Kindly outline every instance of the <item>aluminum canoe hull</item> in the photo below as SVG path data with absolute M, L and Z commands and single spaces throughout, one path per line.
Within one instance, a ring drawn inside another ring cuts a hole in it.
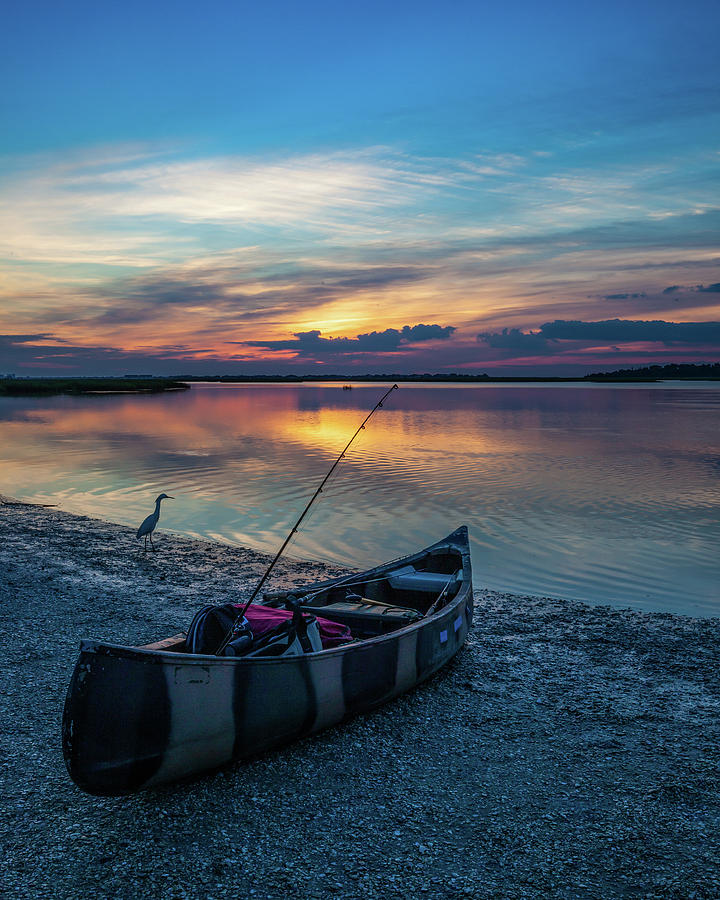
M 466 640 L 473 613 L 472 579 L 467 529 L 464 525 L 442 541 L 409 556 L 374 568 L 361 575 L 377 577 L 434 549 L 447 547 L 462 557 L 462 580 L 456 595 L 437 612 L 399 630 L 367 640 L 309 654 L 271 659 L 226 658 L 149 649 L 83 640 L 68 691 L 63 719 L 63 751 L 70 776 L 81 789 L 99 795 L 120 795 L 188 777 L 257 754 L 337 724 L 350 717 L 368 711 L 404 693 L 439 670 L 455 655 Z

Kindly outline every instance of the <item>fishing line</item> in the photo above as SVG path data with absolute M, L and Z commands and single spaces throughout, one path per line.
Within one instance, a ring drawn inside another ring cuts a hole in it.
M 289 543 L 313 504 L 322 491 L 324 486 L 344 456 L 355 439 L 377 409 L 382 408 L 384 400 L 395 390 L 399 387 L 395 383 L 381 398 L 368 414 L 352 436 L 320 484 L 283 543 L 253 592 L 238 614 L 238 621 L 241 621 L 247 609 L 256 597 Z M 230 629 L 223 639 L 215 654 L 220 655 L 232 638 L 232 629 Z

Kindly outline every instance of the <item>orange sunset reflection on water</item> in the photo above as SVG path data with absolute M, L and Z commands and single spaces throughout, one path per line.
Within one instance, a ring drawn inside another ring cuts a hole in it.
M 714 543 L 720 535 L 718 480 L 720 469 L 713 426 L 720 408 L 720 388 L 700 385 L 685 388 L 586 386 L 436 386 L 411 385 L 393 393 L 351 447 L 289 551 L 292 556 L 329 559 L 352 566 L 363 566 L 422 547 L 463 523 L 470 525 L 478 586 L 630 605 L 720 613 Z M 275 552 L 320 481 L 357 427 L 387 388 L 382 385 L 285 385 L 258 385 L 196 385 L 184 393 L 0 400 L 3 462 L 0 492 L 30 500 L 59 503 L 62 509 L 136 526 L 151 509 L 155 495 L 165 490 L 177 499 L 164 507 L 160 528 Z

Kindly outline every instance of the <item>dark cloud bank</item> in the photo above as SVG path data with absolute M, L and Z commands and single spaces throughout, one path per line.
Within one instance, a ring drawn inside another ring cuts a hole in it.
M 287 361 L 261 361 L 217 353 L 202 347 L 162 347 L 152 352 L 135 353 L 105 346 L 87 347 L 72 345 L 47 333 L 0 335 L 0 373 L 15 372 L 38 374 L 96 374 L 151 373 L 155 374 L 202 373 L 241 373 L 269 374 L 293 371 L 292 364 Z M 354 361 L 369 359 L 368 365 L 372 369 L 375 361 L 371 354 L 399 353 L 410 354 L 418 347 L 433 341 L 447 341 L 457 329 L 453 326 L 429 325 L 420 323 L 397 329 L 392 328 L 358 335 L 354 338 L 323 338 L 319 330 L 296 333 L 292 339 L 260 341 L 228 341 L 227 345 L 259 347 L 271 353 L 284 350 L 296 351 L 297 359 L 312 364 L 313 360 Z M 432 365 L 432 349 L 428 355 L 428 363 Z M 195 354 L 208 354 L 199 359 Z
M 498 332 L 482 332 L 477 335 L 477 340 L 494 349 L 518 352 L 525 354 L 555 354 L 562 351 L 562 342 L 575 342 L 581 344 L 591 344 L 595 342 L 614 344 L 647 342 L 660 343 L 665 347 L 698 346 L 720 349 L 720 322 L 700 322 L 678 323 L 656 320 L 652 321 L 611 319 L 602 321 L 588 322 L 573 320 L 557 320 L 541 325 L 538 331 L 524 332 L 517 328 L 503 329 Z
M 661 294 L 666 295 L 675 294 L 680 292 L 695 293 L 720 293 L 720 283 L 714 283 L 706 286 L 702 285 L 687 286 L 677 285 L 672 285 L 667 287 L 662 290 Z M 617 300 L 640 299 L 648 297 L 647 292 L 635 292 L 633 293 L 625 292 L 603 295 L 603 299 L 608 300 Z
M 399 350 L 410 345 L 435 340 L 448 340 L 457 329 L 453 326 L 447 326 L 418 324 L 413 326 L 406 325 L 400 330 L 393 328 L 358 335 L 354 338 L 323 338 L 319 330 L 295 333 L 293 339 L 283 340 L 251 341 L 235 342 L 264 349 L 272 352 L 290 350 L 295 351 L 304 356 L 337 355 L 364 353 L 390 352 Z
M 359 334 L 352 338 L 323 337 L 319 329 L 296 333 L 288 340 L 227 341 L 228 353 L 199 346 L 164 346 L 150 352 L 130 352 L 107 346 L 76 346 L 47 333 L 0 335 L 0 371 L 30 374 L 279 374 L 312 371 L 313 365 L 334 364 L 339 372 L 369 373 L 387 371 L 407 372 L 480 371 L 500 365 L 507 374 L 515 363 L 520 371 L 536 374 L 559 374 L 572 366 L 572 374 L 615 368 L 620 364 L 642 364 L 698 360 L 715 362 L 720 354 L 720 322 L 678 322 L 612 319 L 600 321 L 558 320 L 542 324 L 536 332 L 510 328 L 477 334 L 477 342 L 454 338 L 456 326 L 423 323 Z M 257 348 L 266 352 L 266 359 L 246 356 L 241 347 Z M 596 347 L 592 361 L 582 358 L 582 351 Z

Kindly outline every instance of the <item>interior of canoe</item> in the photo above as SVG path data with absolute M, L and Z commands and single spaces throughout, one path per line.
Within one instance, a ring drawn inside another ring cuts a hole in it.
M 367 572 L 345 578 L 325 586 L 308 586 L 264 593 L 261 605 L 279 609 L 289 609 L 297 607 L 302 611 L 348 627 L 354 639 L 362 640 L 399 629 L 443 608 L 457 593 L 462 582 L 463 567 L 461 552 L 451 547 L 430 549 L 426 554 L 373 573 Z M 142 649 L 185 652 L 185 634 L 180 634 L 152 644 L 144 645 Z

